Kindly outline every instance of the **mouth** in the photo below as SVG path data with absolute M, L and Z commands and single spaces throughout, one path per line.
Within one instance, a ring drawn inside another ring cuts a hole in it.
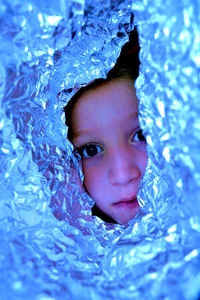
M 138 202 L 136 197 L 133 197 L 129 198 L 123 198 L 119 201 L 113 204 L 115 207 L 122 208 L 138 208 L 139 206 Z

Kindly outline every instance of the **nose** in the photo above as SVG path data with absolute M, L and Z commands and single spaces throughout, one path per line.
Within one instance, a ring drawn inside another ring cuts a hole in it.
M 126 148 L 115 151 L 111 154 L 109 165 L 109 174 L 110 182 L 117 185 L 120 184 L 125 185 L 123 184 L 127 184 L 130 182 L 134 182 L 141 178 L 141 171 L 139 167 L 137 159 L 137 154 L 132 150 L 128 149 L 124 149 Z

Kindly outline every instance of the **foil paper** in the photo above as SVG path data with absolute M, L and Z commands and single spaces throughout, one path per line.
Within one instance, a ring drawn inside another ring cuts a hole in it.
M 200 138 L 199 72 L 200 64 L 199 17 L 200 5 L 197 0 L 165 1 L 164 6 L 161 1 L 121 0 L 114 1 L 80 0 L 35 1 L 3 0 L 0 4 L 0 141 L 0 184 L 1 188 L 0 215 L 1 228 L 0 267 L 0 294 L 2 300 L 19 299 L 44 300 L 65 299 L 200 299 L 200 165 L 199 160 Z M 128 34 L 136 24 L 138 29 L 141 49 L 140 56 L 140 75 L 136 82 L 137 95 L 140 103 L 140 123 L 147 137 L 148 165 L 138 196 L 141 208 L 141 213 L 126 226 L 105 223 L 98 218 L 90 216 L 93 203 L 82 187 L 83 175 L 73 154 L 73 146 L 66 140 L 67 129 L 64 123 L 63 107 L 79 87 L 98 77 L 104 77 L 114 65 L 122 47 L 128 40 Z

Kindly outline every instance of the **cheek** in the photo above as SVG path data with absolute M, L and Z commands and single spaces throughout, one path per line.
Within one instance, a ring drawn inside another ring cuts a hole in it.
M 104 190 L 104 183 L 103 176 L 104 172 L 103 172 L 102 168 L 95 166 L 97 167 L 89 167 L 86 162 L 85 164 L 83 161 L 83 166 L 84 182 L 84 186 L 88 193 L 94 200 L 99 197 L 101 196 L 102 190 Z
M 139 159 L 140 163 L 140 167 L 142 176 L 144 175 L 146 169 L 148 157 L 146 151 L 147 150 L 143 151 L 142 151 L 140 155 L 140 161 Z

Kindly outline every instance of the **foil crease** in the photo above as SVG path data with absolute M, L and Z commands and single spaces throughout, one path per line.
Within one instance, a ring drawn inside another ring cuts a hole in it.
M 0 289 L 1 299 L 34 299 L 38 300 L 73 299 L 200 299 L 200 245 L 200 166 L 198 157 L 200 145 L 199 73 L 200 62 L 199 29 L 199 1 L 166 1 L 164 6 L 160 1 L 102 1 L 81 0 L 33 1 L 5 0 L 0 2 L 0 72 L 0 155 L 1 167 L 0 172 L 1 196 L 0 207 L 1 237 L 0 258 L 1 262 Z M 93 202 L 82 188 L 83 176 L 72 153 L 72 145 L 66 141 L 67 129 L 64 124 L 63 107 L 80 86 L 98 77 L 104 77 L 114 65 L 122 47 L 128 39 L 128 32 L 132 30 L 135 24 L 138 28 L 141 49 L 140 56 L 140 75 L 136 82 L 137 95 L 140 102 L 140 123 L 147 137 L 148 149 L 148 164 L 139 194 L 141 213 L 126 226 L 107 224 L 90 214 Z

